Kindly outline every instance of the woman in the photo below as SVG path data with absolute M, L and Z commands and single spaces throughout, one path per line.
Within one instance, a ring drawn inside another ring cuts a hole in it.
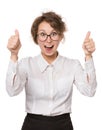
M 96 80 L 95 69 L 92 54 L 95 50 L 95 45 L 94 41 L 90 37 L 90 32 L 87 32 L 86 36 L 83 43 L 83 48 L 85 55 L 85 69 L 83 69 L 79 61 L 74 59 L 71 59 L 61 56 L 57 50 L 59 45 L 61 41 L 64 37 L 64 33 L 66 30 L 66 25 L 62 20 L 61 16 L 53 12 L 46 12 L 40 16 L 35 19 L 33 23 L 31 28 L 31 32 L 34 42 L 39 46 L 41 50 L 41 54 L 37 56 L 24 58 L 18 61 L 18 54 L 20 47 L 21 49 L 21 44 L 19 36 L 19 33 L 16 29 L 15 35 L 11 36 L 8 42 L 7 48 L 10 50 L 11 54 L 6 80 L 7 91 L 10 96 L 14 96 L 18 94 L 25 88 L 26 98 L 26 109 L 27 115 L 25 118 L 22 128 L 22 130 L 73 130 L 73 126 L 70 118 L 73 84 L 75 84 L 79 91 L 83 94 L 87 96 L 94 96 L 96 89 Z

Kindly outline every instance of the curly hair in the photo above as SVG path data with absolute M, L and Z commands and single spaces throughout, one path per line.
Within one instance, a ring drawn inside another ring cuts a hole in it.
M 39 24 L 44 21 L 50 24 L 50 26 L 56 30 L 61 36 L 64 36 L 64 32 L 66 31 L 66 26 L 64 22 L 62 21 L 62 17 L 54 12 L 50 11 L 51 12 L 42 13 L 42 15 L 36 18 L 33 23 L 31 27 L 31 34 L 33 39 L 36 44 L 38 44 L 37 41 L 37 36 Z

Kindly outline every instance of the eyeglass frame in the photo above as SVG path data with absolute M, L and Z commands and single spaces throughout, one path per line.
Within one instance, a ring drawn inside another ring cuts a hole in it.
M 48 35 L 47 33 L 43 32 L 41 32 L 45 34 L 43 35 L 47 35 L 46 36 L 45 40 L 38 39 L 43 42 L 47 40 L 49 36 L 50 38 L 50 39 L 54 41 L 59 41 L 57 40 L 53 40 L 53 37 L 52 39 L 51 34 L 56 33 L 59 37 L 60 33 L 56 32 L 52 32 Z M 38 33 L 37 36 L 39 39 L 39 35 L 42 33 Z

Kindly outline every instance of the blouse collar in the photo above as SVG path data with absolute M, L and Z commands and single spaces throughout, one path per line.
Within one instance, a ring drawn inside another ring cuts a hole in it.
M 54 61 L 50 64 L 46 61 L 42 55 L 41 53 L 38 57 L 38 64 L 41 71 L 42 72 L 43 72 L 48 68 L 46 67 L 52 66 L 56 67 L 57 63 L 58 64 L 61 57 L 58 53 L 58 55 Z M 57 67 L 58 67 L 58 66 L 57 65 Z

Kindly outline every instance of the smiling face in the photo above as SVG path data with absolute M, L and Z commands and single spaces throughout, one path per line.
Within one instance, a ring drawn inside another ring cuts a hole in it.
M 61 40 L 62 40 L 62 36 L 58 34 L 56 30 L 53 30 L 55 29 L 51 27 L 50 24 L 44 21 L 40 23 L 38 28 L 38 32 L 37 41 L 39 46 L 41 50 L 41 52 L 44 58 L 53 58 L 53 60 L 54 60 L 57 54 L 57 49 L 59 45 Z M 41 40 L 40 36 L 43 37 L 45 36 L 45 34 L 47 38 L 43 41 L 44 40 Z

